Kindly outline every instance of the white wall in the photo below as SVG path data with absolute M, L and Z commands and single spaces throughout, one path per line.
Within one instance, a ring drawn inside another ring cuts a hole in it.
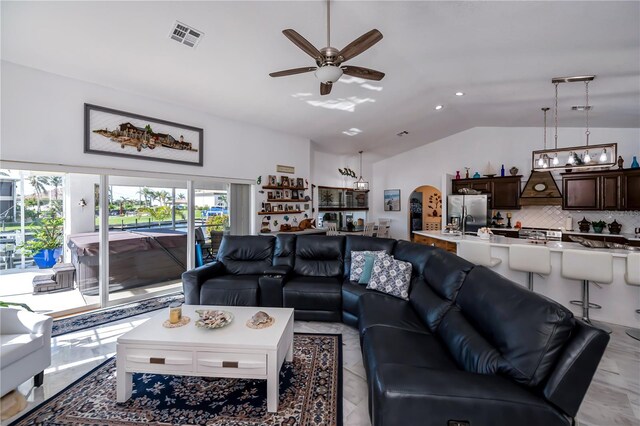
M 431 185 L 442 189 L 442 178 L 444 173 L 455 174 L 458 169 L 464 178 L 464 166 L 471 167 L 471 174 L 476 171 L 482 172 L 489 160 L 498 171 L 503 163 L 507 171 L 512 166 L 516 166 L 526 182 L 531 170 L 531 152 L 542 148 L 543 128 L 504 128 L 480 127 L 470 129 L 423 146 L 377 162 L 373 164 L 373 182 L 370 196 L 371 218 L 388 217 L 392 219 L 391 231 L 393 238 L 408 239 L 408 197 L 415 188 L 422 185 Z M 619 154 L 625 159 L 625 168 L 630 167 L 633 155 L 640 156 L 640 129 L 619 129 L 597 128 L 591 130 L 590 144 L 617 142 Z M 584 144 L 584 128 L 560 128 L 558 138 L 560 146 L 574 146 Z M 401 189 L 401 212 L 384 212 L 383 207 L 383 193 L 384 189 Z M 548 146 L 552 141 L 552 129 L 548 133 Z
M 275 168 L 276 163 L 295 166 L 297 176 L 310 176 L 310 140 L 218 117 L 188 108 L 114 89 L 65 77 L 2 61 L 1 66 L 1 128 L 0 151 L 2 160 L 24 162 L 114 169 L 114 173 L 126 175 L 126 171 L 141 171 L 224 178 L 254 182 L 257 176 Z M 204 128 L 204 167 L 87 154 L 83 153 L 84 102 Z

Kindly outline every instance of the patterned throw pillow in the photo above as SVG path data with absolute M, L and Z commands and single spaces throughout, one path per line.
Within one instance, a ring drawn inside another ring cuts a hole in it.
M 359 281 L 364 270 L 365 260 L 365 254 L 371 254 L 377 257 L 380 257 L 387 254 L 383 249 L 382 251 L 351 251 L 351 260 L 350 281 L 358 282 Z
M 408 294 L 411 278 L 412 267 L 411 263 L 395 260 L 392 256 L 386 255 L 383 257 L 376 257 L 373 268 L 371 277 L 366 289 L 373 289 L 397 297 L 408 300 Z

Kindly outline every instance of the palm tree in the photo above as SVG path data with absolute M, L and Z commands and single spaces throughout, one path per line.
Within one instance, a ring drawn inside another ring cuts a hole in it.
M 60 176 L 51 176 L 48 183 L 54 187 L 55 193 L 55 199 L 58 200 L 59 198 L 59 193 L 58 188 L 62 186 L 63 182 L 63 178 Z
M 29 183 L 34 189 L 36 197 L 37 212 L 40 213 L 40 203 L 42 195 L 46 191 L 46 187 L 44 186 L 48 184 L 48 178 L 45 176 L 39 176 L 31 175 L 28 179 Z
M 169 200 L 171 196 L 169 192 L 165 190 L 162 190 L 155 193 L 155 194 L 157 198 L 160 202 L 162 206 L 165 206 Z

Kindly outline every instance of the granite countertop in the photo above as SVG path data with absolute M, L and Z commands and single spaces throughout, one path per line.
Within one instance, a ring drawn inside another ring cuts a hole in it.
M 470 235 L 461 235 L 455 236 L 449 235 L 440 231 L 413 231 L 414 234 L 438 239 L 450 242 L 457 243 L 463 240 L 472 241 L 477 241 L 486 242 L 496 247 L 503 247 L 508 248 L 509 246 L 517 244 L 522 245 L 532 245 L 527 239 L 512 238 L 495 235 L 488 239 L 482 239 L 476 236 Z M 615 257 L 626 257 L 631 251 L 620 249 L 608 249 L 588 248 L 573 242 L 549 241 L 543 245 L 547 247 L 553 252 L 561 252 L 568 249 L 594 251 L 594 250 L 603 251 L 610 253 Z

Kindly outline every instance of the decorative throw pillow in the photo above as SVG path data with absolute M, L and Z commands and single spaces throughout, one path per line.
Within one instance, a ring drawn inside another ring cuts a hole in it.
M 366 289 L 373 289 L 397 297 L 408 300 L 408 293 L 411 280 L 412 265 L 408 262 L 396 260 L 391 256 L 387 255 L 383 257 L 376 257 L 373 267 L 371 277 Z
M 360 284 L 368 284 L 369 280 L 370 280 L 374 262 L 376 257 L 372 254 L 365 254 L 365 263 L 363 267 L 363 271 L 360 278 L 358 282 Z
M 365 254 L 371 254 L 375 256 L 382 256 L 387 254 L 383 249 L 382 251 L 351 251 L 351 260 L 350 281 L 359 282 L 360 278 L 362 274 L 365 263 Z

